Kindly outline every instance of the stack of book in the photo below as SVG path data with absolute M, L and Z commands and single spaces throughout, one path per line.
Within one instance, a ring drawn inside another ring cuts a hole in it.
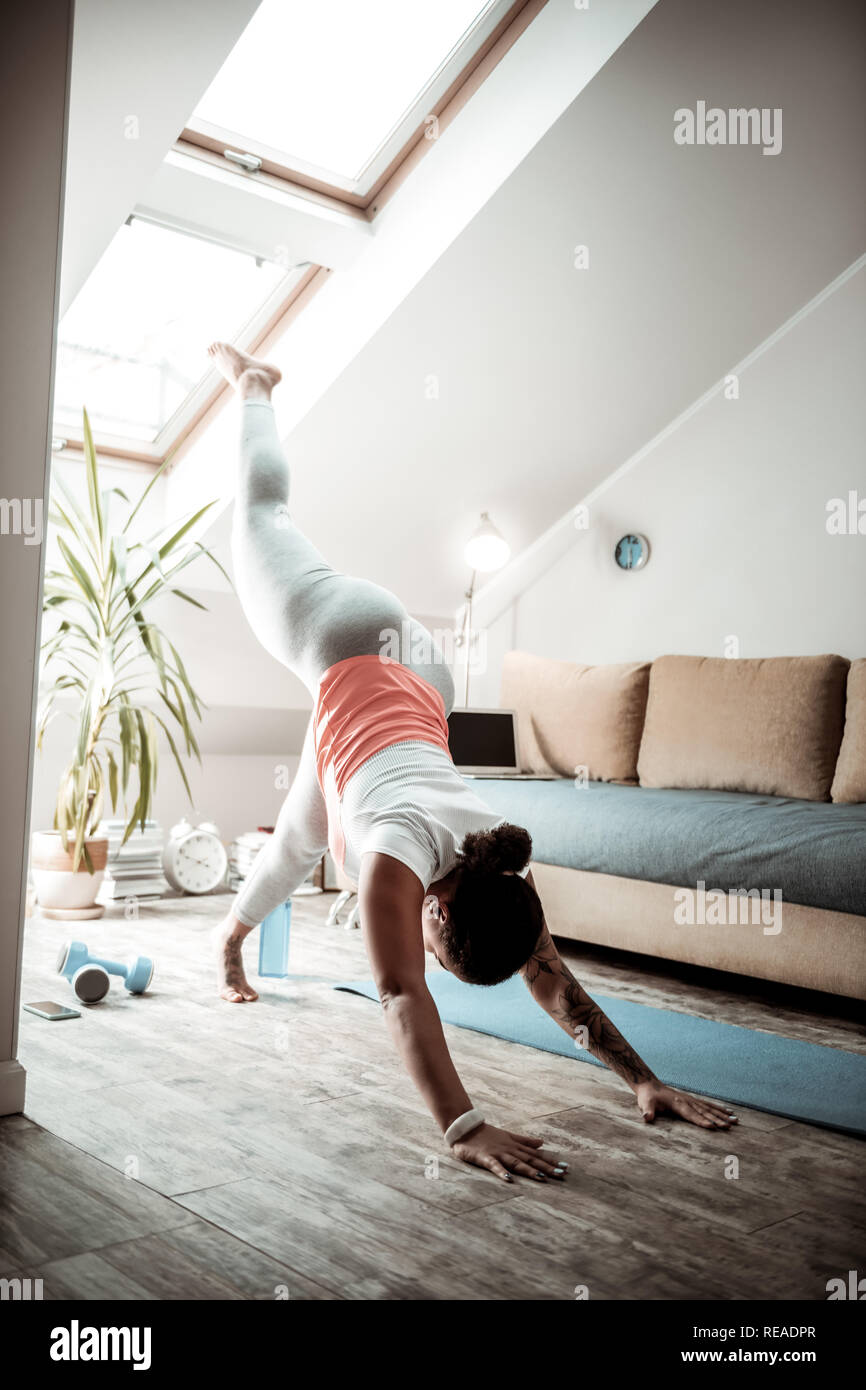
M 234 891 L 240 888 L 248 876 L 261 849 L 267 842 L 272 832 L 262 827 L 257 830 L 243 833 L 230 844 L 228 852 L 229 874 L 229 887 Z
M 228 849 L 229 877 L 229 886 L 232 891 L 237 891 L 249 875 L 258 855 L 274 831 L 269 827 L 260 827 L 255 831 L 245 832 L 232 842 Z M 321 864 L 317 864 L 311 871 L 306 880 L 293 895 L 313 894 L 322 892 L 322 873 Z
M 97 833 L 108 838 L 108 860 L 100 897 L 113 899 L 161 897 L 169 888 L 162 871 L 164 835 L 158 821 L 146 819 L 144 831 L 136 827 L 124 846 L 120 847 L 127 823 L 122 820 L 111 819 L 102 822 Z

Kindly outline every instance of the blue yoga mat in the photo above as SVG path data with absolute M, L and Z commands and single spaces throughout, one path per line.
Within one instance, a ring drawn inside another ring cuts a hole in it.
M 592 997 L 664 1083 L 709 1097 L 798 1120 L 862 1135 L 866 1134 L 866 1056 L 596 994 Z M 443 1021 L 597 1066 L 603 1065 L 589 1053 L 574 1046 L 556 1023 L 535 1003 L 519 976 L 492 987 L 469 985 L 442 971 L 427 975 L 427 983 Z M 334 987 L 378 1000 L 377 992 L 371 980 L 341 983 Z

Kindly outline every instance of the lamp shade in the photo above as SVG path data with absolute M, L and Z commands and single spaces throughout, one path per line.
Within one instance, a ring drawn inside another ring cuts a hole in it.
M 511 548 L 503 536 L 490 520 L 488 513 L 482 512 L 481 522 L 467 542 L 464 551 L 465 560 L 472 570 L 480 572 L 491 572 L 502 568 L 510 558 Z

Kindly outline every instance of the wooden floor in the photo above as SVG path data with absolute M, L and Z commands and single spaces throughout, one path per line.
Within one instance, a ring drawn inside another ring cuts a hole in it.
M 36 917 L 27 924 L 23 999 L 76 1002 L 53 968 L 59 944 L 72 933 L 114 958 L 142 951 L 158 962 L 151 995 L 133 999 L 114 981 L 109 999 L 72 1022 L 49 1023 L 23 1013 L 20 1054 L 28 1073 L 27 1115 L 0 1120 L 0 1275 L 42 1277 L 46 1299 L 350 1299 L 571 1300 L 580 1285 L 595 1299 L 826 1299 L 826 1280 L 864 1266 L 863 1143 L 853 1138 L 743 1109 L 737 1132 L 717 1135 L 666 1120 L 646 1127 L 623 1083 L 596 1068 L 448 1026 L 449 1045 L 473 1100 L 500 1124 L 536 1130 L 572 1165 L 568 1184 L 502 1183 L 451 1160 L 392 1050 L 376 1004 L 329 988 L 332 981 L 368 975 L 360 935 L 324 925 L 331 896 L 295 901 L 290 982 L 262 982 L 259 1004 L 231 1007 L 212 996 L 207 931 L 225 910 L 225 897 L 142 906 L 138 923 L 117 913 L 76 928 Z M 589 948 L 568 954 L 588 988 L 853 1050 L 866 1050 L 853 1005 Z M 730 1155 L 739 1159 L 739 1178 L 725 1178 Z M 254 970 L 255 936 L 247 949 Z

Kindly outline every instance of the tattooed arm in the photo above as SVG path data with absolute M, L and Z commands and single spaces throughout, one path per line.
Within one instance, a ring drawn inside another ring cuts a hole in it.
M 533 997 L 579 1046 L 584 1047 L 623 1079 L 632 1089 L 645 1120 L 652 1123 L 657 1113 L 667 1110 L 701 1127 L 726 1129 L 736 1120 L 728 1110 L 717 1103 L 692 1097 L 662 1083 L 583 988 L 563 961 L 545 924 L 533 954 L 520 972 Z M 526 880 L 535 888 L 531 873 Z
M 584 1047 L 619 1075 L 633 1088 L 640 1082 L 654 1080 L 653 1073 L 598 1006 L 584 990 L 560 956 L 545 925 L 534 952 L 520 973 L 535 999 L 579 1046 Z

